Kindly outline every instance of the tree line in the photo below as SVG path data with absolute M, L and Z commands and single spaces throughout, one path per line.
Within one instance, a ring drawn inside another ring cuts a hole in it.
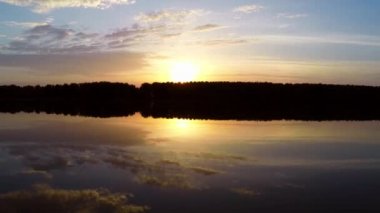
M 96 82 L 91 83 L 38 86 L 0 86 L 0 111 L 7 112 L 41 112 L 102 117 L 119 116 L 127 116 L 139 111 L 144 116 L 173 118 L 206 119 L 264 120 L 283 119 L 310 120 L 380 120 L 380 87 L 344 85 L 310 84 L 249 83 L 239 82 L 200 82 L 178 83 L 145 83 L 139 87 L 125 83 Z

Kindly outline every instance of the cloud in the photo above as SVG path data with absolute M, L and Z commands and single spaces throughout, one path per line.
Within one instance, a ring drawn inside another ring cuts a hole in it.
M 233 11 L 236 12 L 248 14 L 252 13 L 259 12 L 263 9 L 264 9 L 264 7 L 260 5 L 250 4 L 252 5 L 246 5 L 240 6 L 234 9 Z
M 63 8 L 74 8 L 78 7 L 89 8 L 107 8 L 113 5 L 118 4 L 131 4 L 135 3 L 135 0 L 0 0 L 2 2 L 18 6 L 27 7 L 31 7 L 34 12 L 39 13 L 44 13 L 48 12 L 52 10 Z
M 53 18 L 49 18 L 43 21 L 30 22 L 26 22 L 8 21 L 4 21 L 3 23 L 8 26 L 14 27 L 29 28 L 33 28 L 38 26 L 47 25 L 54 21 L 54 19 Z
M 174 38 L 182 35 L 184 33 L 181 32 L 177 32 L 179 33 L 172 33 L 162 34 L 161 37 L 165 39 L 170 38 Z
M 198 45 L 207 46 L 222 46 L 235 45 L 249 43 L 249 40 L 243 39 L 213 39 L 215 40 L 211 40 L 201 41 L 197 42 Z
M 305 18 L 309 16 L 308 14 L 295 14 L 283 13 L 279 13 L 277 16 L 277 18 L 281 18 L 292 19 Z
M 224 28 L 223 26 L 215 24 L 204 24 L 206 25 L 201 25 L 194 28 L 193 31 L 199 31 L 197 32 L 205 31 L 209 31 L 218 30 Z
M 26 30 L 27 38 L 28 39 L 37 39 L 43 37 L 51 37 L 52 40 L 61 40 L 69 36 L 74 33 L 74 30 L 70 29 L 60 28 L 54 27 L 48 24 L 46 25 L 37 26 L 27 31 Z
M 171 28 L 165 25 L 154 25 L 144 26 L 137 24 L 135 24 L 130 27 L 126 27 L 121 29 L 118 29 L 104 36 L 109 42 L 108 47 L 112 49 L 123 48 L 134 45 L 151 43 L 164 37 L 171 34 L 178 34 L 180 33 L 177 28 Z
M 180 10 L 170 9 L 162 10 L 145 13 L 141 13 L 135 17 L 136 23 L 130 26 L 115 30 L 105 35 L 104 37 L 108 42 L 108 48 L 115 49 L 119 49 L 140 44 L 145 45 L 149 44 L 150 45 L 159 44 L 164 39 L 177 37 L 186 32 L 184 28 L 191 20 L 191 19 L 205 14 L 205 11 L 198 9 L 185 10 L 185 9 Z
M 104 189 L 90 189 L 78 190 L 56 189 L 46 185 L 35 185 L 32 190 L 24 190 L 11 192 L 4 194 L 0 194 L 0 208 L 4 212 L 22 212 L 28 209 L 37 212 L 102 212 L 106 210 L 108 212 L 137 213 L 147 212 L 148 207 L 144 206 L 133 205 L 128 202 L 128 195 L 122 194 L 112 193 Z
M 49 24 L 35 26 L 27 30 L 19 37 L 10 42 L 4 49 L 13 53 L 20 53 L 24 54 L 28 53 L 35 54 L 58 54 L 71 53 L 92 52 L 101 49 L 102 45 L 99 40 L 99 35 L 95 33 L 88 33 L 77 31 L 73 29 L 61 27 L 56 27 Z
M 55 26 L 51 24 L 52 20 L 48 19 L 42 22 L 7 22 L 8 25 L 17 26 L 27 28 L 21 35 L 13 39 L 7 44 L 0 46 L 0 51 L 6 54 L 15 54 L 13 55 L 28 54 L 44 55 L 51 54 L 73 54 L 90 53 L 110 51 L 125 49 L 129 47 L 143 47 L 149 45 L 158 45 L 167 40 L 178 37 L 189 32 L 198 32 L 216 30 L 224 27 L 214 24 L 208 24 L 189 29 L 191 24 L 191 18 L 197 17 L 202 15 L 206 12 L 197 9 L 189 10 L 177 10 L 171 9 L 140 14 L 136 18 L 137 22 L 132 25 L 110 31 L 104 34 L 81 31 L 67 26 Z
M 277 43 L 295 43 L 318 44 L 333 44 L 352 45 L 365 46 L 380 47 L 380 37 L 375 36 L 355 35 L 357 36 L 349 35 L 331 35 L 309 36 L 300 36 L 278 35 L 265 35 L 260 38 L 261 41 L 267 41 L 272 43 L 276 42 Z
M 200 16 L 206 12 L 204 10 L 196 9 L 188 10 L 184 9 L 180 10 L 168 9 L 170 10 L 165 10 L 155 11 L 147 13 L 142 13 L 135 17 L 135 20 L 139 22 L 146 23 L 158 22 L 162 21 L 166 22 L 170 21 L 173 22 L 183 22 L 187 19 L 193 17 Z
M 278 25 L 278 28 L 281 29 L 286 29 L 290 27 L 292 25 L 288 24 L 282 24 Z

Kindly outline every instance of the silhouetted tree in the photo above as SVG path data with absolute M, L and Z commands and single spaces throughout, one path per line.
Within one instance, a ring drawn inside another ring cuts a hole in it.
M 380 119 L 380 87 L 341 85 L 307 84 L 244 83 L 240 82 L 201 82 L 179 83 L 144 83 L 140 88 L 124 83 L 95 82 L 91 83 L 20 87 L 14 85 L 0 86 L 0 111 L 7 112 L 41 112 L 104 117 L 130 115 L 139 111 L 145 116 L 162 117 L 175 117 L 205 119 L 226 119 L 261 120 L 284 119 L 319 120 L 363 120 Z

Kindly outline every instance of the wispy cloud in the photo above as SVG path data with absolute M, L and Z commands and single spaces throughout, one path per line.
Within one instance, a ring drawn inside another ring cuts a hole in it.
M 173 9 L 166 9 L 168 10 L 163 10 L 144 13 L 141 13 L 135 17 L 136 23 L 130 26 L 115 30 L 105 35 L 105 39 L 109 41 L 108 47 L 112 49 L 118 49 L 141 44 L 144 45 L 149 44 L 153 45 L 159 43 L 164 39 L 174 38 L 180 36 L 189 30 L 184 29 L 192 22 L 193 18 L 196 18 L 206 14 L 206 11 L 199 9 L 191 9 L 187 10 L 181 9 L 177 10 Z M 203 26 L 203 31 L 207 28 L 216 28 L 216 25 Z M 202 30 L 200 27 L 198 31 Z
M 118 29 L 106 35 L 105 34 L 105 38 L 114 39 L 127 39 L 129 38 L 133 40 L 133 39 L 145 37 L 147 35 L 154 33 L 158 33 L 164 31 L 165 28 L 166 30 L 166 25 L 147 26 L 143 26 L 136 24 L 135 24 L 130 27 L 126 27 L 124 28 Z
M 43 25 L 47 25 L 53 22 L 54 20 L 53 18 L 49 18 L 43 21 L 27 22 L 9 21 L 4 21 L 3 23 L 8 26 L 13 27 L 30 28 L 31 28 Z
M 223 28 L 225 27 L 220 25 L 214 24 L 204 24 L 206 25 L 201 25 L 194 28 L 193 31 L 209 31 L 218 30 Z
M 27 7 L 31 7 L 34 12 L 41 13 L 45 13 L 55 9 L 66 8 L 73 8 L 77 7 L 90 8 L 107 8 L 111 6 L 111 5 L 120 4 L 131 4 L 135 3 L 135 0 L 0 0 L 0 2 L 2 2 L 18 6 Z
M 232 11 L 237 12 L 248 14 L 258 12 L 265 8 L 264 7 L 260 5 L 250 4 L 252 5 L 244 5 L 237 7 Z
M 380 47 L 380 37 L 375 36 L 355 35 L 357 36 L 351 35 L 337 35 L 333 36 L 329 35 L 311 36 L 301 36 L 279 35 L 267 35 L 260 37 L 260 41 L 264 42 L 264 41 L 284 43 L 299 43 L 332 44 L 352 45 L 367 46 Z
M 202 41 L 197 42 L 198 45 L 207 46 L 225 46 L 232 45 L 245 44 L 249 42 L 249 40 L 237 38 L 236 39 L 232 38 L 230 39 L 217 39 Z
M 181 30 L 175 27 L 171 27 L 163 24 L 155 25 L 143 25 L 135 24 L 130 27 L 126 27 L 121 29 L 118 29 L 105 35 L 104 37 L 108 43 L 108 47 L 112 49 L 116 49 L 123 48 L 135 45 L 150 44 L 157 42 L 164 38 L 175 37 L 181 35 Z
M 295 19 L 304 18 L 308 17 L 310 15 L 303 13 L 297 14 L 283 13 L 279 13 L 277 16 L 277 18 Z
M 278 25 L 278 28 L 281 29 L 286 29 L 290 27 L 292 25 L 288 24 L 282 24 Z
M 135 18 L 136 21 L 139 22 L 147 23 L 164 21 L 165 22 L 169 21 L 176 22 L 182 22 L 189 18 L 197 16 L 199 16 L 205 13 L 205 11 L 200 9 L 187 10 L 185 9 L 177 10 L 173 9 L 169 9 L 167 10 L 163 10 L 155 11 L 147 13 L 141 13 L 137 16 Z

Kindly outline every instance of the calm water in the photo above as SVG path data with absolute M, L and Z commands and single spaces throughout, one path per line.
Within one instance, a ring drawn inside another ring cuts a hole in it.
M 59 207 L 70 208 L 72 204 L 83 210 L 108 212 L 117 209 L 127 212 L 328 212 L 379 212 L 380 192 L 380 122 L 323 122 L 277 121 L 266 122 L 252 121 L 213 121 L 143 118 L 139 115 L 129 117 L 104 119 L 84 117 L 72 117 L 60 115 L 26 114 L 0 114 L 0 202 L 1 212 L 31 209 L 39 209 Z

